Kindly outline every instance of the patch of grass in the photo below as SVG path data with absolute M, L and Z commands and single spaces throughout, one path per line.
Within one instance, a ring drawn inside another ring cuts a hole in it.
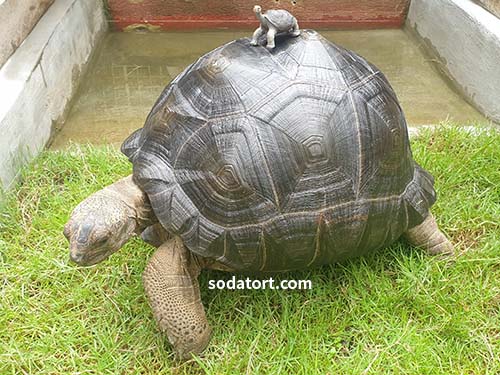
M 80 268 L 70 263 L 62 228 L 72 208 L 91 193 L 129 173 L 131 166 L 116 149 L 72 146 L 68 151 L 43 153 L 25 172 L 22 183 L 6 200 L 0 212 L 0 373 L 55 374 L 77 373 L 82 374 L 185 374 L 286 373 L 303 374 L 496 374 L 500 373 L 500 174 L 500 137 L 498 133 L 467 134 L 453 127 L 447 126 L 433 132 L 426 132 L 412 143 L 415 159 L 435 176 L 439 198 L 433 210 L 440 225 L 456 245 L 459 255 L 454 262 L 429 257 L 401 242 L 370 256 L 309 271 L 293 272 L 280 278 L 312 280 L 313 289 L 309 291 L 229 291 L 207 290 L 208 279 L 229 278 L 229 274 L 206 271 L 201 276 L 202 297 L 215 334 L 203 358 L 183 363 L 175 361 L 166 340 L 158 333 L 142 289 L 141 274 L 153 249 L 136 238 L 107 261 L 89 268 Z

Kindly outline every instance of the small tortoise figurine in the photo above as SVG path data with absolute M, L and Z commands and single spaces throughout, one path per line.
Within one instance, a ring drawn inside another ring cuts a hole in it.
M 143 275 L 145 290 L 160 330 L 166 334 L 176 353 L 182 358 L 202 352 L 209 342 L 211 332 L 200 297 L 198 275 L 202 269 L 254 272 L 274 272 L 314 267 L 365 254 L 389 245 L 404 235 L 411 244 L 422 248 L 431 254 L 452 253 L 452 245 L 438 228 L 429 209 L 436 199 L 432 176 L 413 160 L 404 116 L 393 89 L 380 71 L 361 57 L 328 41 L 312 30 L 305 30 L 296 38 L 287 38 L 277 47 L 279 54 L 270 54 L 264 49 L 252 48 L 248 38 L 233 41 L 202 56 L 167 86 L 149 114 L 143 128 L 136 131 L 123 143 L 122 150 L 133 164 L 133 174 L 93 194 L 74 209 L 63 232 L 70 242 L 70 256 L 77 264 L 88 265 L 102 261 L 121 247 L 136 232 L 158 248 L 149 261 Z
M 255 5 L 253 10 L 257 18 L 260 22 L 260 27 L 255 30 L 251 41 L 251 45 L 258 46 L 258 40 L 265 32 L 267 36 L 267 48 L 271 49 L 275 48 L 275 36 L 279 33 L 286 33 L 294 37 L 300 36 L 300 30 L 296 18 L 286 10 L 268 10 L 266 13 L 262 14 L 260 5 Z

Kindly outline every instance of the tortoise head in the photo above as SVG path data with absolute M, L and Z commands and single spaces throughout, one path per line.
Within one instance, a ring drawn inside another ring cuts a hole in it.
M 261 6 L 257 5 L 256 4 L 253 8 L 253 12 L 258 14 L 261 13 L 262 9 Z
M 98 193 L 92 195 L 80 203 L 72 212 L 69 220 L 66 224 L 63 232 L 69 243 L 71 260 L 80 265 L 87 266 L 99 263 L 121 248 L 133 234 L 137 228 L 137 224 L 133 210 L 117 197 L 105 195 Z

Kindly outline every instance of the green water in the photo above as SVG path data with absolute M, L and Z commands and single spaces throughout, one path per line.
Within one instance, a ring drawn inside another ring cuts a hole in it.
M 51 148 L 62 148 L 70 142 L 110 143 L 118 145 L 134 130 L 142 126 L 149 111 L 164 87 L 188 65 L 202 54 L 232 39 L 251 35 L 251 31 L 214 31 L 190 33 L 111 33 L 107 35 L 77 93 L 65 124 L 57 131 Z M 466 124 L 476 121 L 487 122 L 485 118 L 465 101 L 434 68 L 435 61 L 428 58 L 419 47 L 416 41 L 403 30 L 357 30 L 353 31 L 320 31 L 323 35 L 332 41 L 357 52 L 376 65 L 384 72 L 394 88 L 403 108 L 409 125 L 434 124 L 446 119 Z

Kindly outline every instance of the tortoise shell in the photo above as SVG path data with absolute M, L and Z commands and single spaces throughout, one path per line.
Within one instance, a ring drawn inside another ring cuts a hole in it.
M 286 31 L 290 30 L 293 26 L 295 18 L 292 14 L 285 10 L 274 10 L 272 9 L 267 11 L 267 12 L 263 14 L 264 18 L 270 23 L 277 28 L 278 31 Z
M 413 162 L 404 116 L 395 94 L 385 77 L 377 68 L 358 55 L 330 42 L 312 30 L 304 30 L 298 38 L 284 38 L 272 52 L 263 47 L 252 47 L 248 38 L 233 41 L 202 56 L 166 87 L 148 116 L 145 125 L 126 139 L 121 149 L 133 163 L 134 180 L 147 194 L 158 220 L 169 232 L 180 236 L 191 251 L 201 256 L 211 258 L 237 270 L 260 271 L 280 271 L 320 265 L 359 255 L 388 245 L 398 239 L 403 232 L 423 221 L 435 199 L 432 176 Z

